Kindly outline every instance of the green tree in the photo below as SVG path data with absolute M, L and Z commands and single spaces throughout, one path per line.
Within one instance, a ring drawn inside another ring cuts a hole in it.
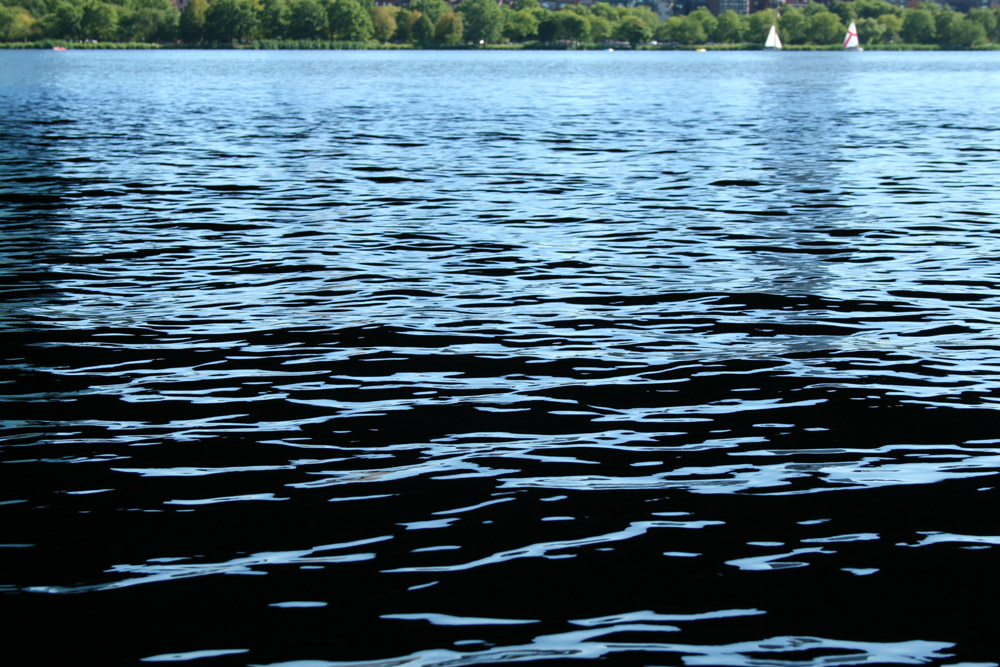
M 678 25 L 683 19 L 683 15 L 678 14 L 674 14 L 661 24 L 654 30 L 653 37 L 658 43 L 679 43 L 676 37 L 678 30 Z
M 70 39 L 79 39 L 81 34 L 83 15 L 83 9 L 79 5 L 63 0 L 57 4 L 51 18 L 51 22 L 48 32 L 51 37 Z
M 261 0 L 260 11 L 261 30 L 264 37 L 272 39 L 283 39 L 288 37 L 288 33 L 291 11 L 287 0 Z
M 193 44 L 202 42 L 204 38 L 208 5 L 207 0 L 190 0 L 182 12 L 179 21 L 179 33 L 183 41 L 189 44 Z
M 811 42 L 818 45 L 827 44 L 834 44 L 840 42 L 843 38 L 846 31 L 846 27 L 842 23 L 837 15 L 827 11 L 823 11 L 810 16 L 808 20 L 807 38 Z
M 45 16 L 54 12 L 56 6 L 60 0 L 2 0 L 0 4 L 9 7 L 22 10 L 28 13 L 34 20 L 38 20 Z
M 290 7 L 287 36 L 293 39 L 307 40 L 322 39 L 328 35 L 329 27 L 328 13 L 318 0 L 295 0 Z
M 997 36 L 998 18 L 997 14 L 987 9 L 981 8 L 973 8 L 968 11 L 967 18 L 982 25 L 987 39 L 995 40 Z
M 969 47 L 981 45 L 987 43 L 987 32 L 981 23 L 971 19 L 960 13 L 954 13 L 945 28 L 938 26 L 940 43 L 948 46 L 959 47 Z
M 748 29 L 744 39 L 755 44 L 763 44 L 768 34 L 770 27 L 777 23 L 777 12 L 771 9 L 755 12 L 749 16 L 748 23 Z
M 611 23 L 616 22 L 619 18 L 617 14 L 608 2 L 597 2 L 591 8 L 592 15 L 604 18 Z
M 743 23 L 739 15 L 733 9 L 728 9 L 719 15 L 715 32 L 710 38 L 717 42 L 726 43 L 740 43 L 743 38 Z
M 131 41 L 151 43 L 173 41 L 177 35 L 180 13 L 173 7 L 166 8 L 162 7 L 145 6 L 131 11 L 120 9 L 118 37 L 127 41 Z
M 706 39 L 710 36 L 714 35 L 718 27 L 718 19 L 703 5 L 688 15 L 696 19 L 701 23 L 705 33 Z M 647 25 L 651 25 L 647 21 Z
M 929 9 L 911 9 L 904 13 L 901 34 L 904 42 L 914 44 L 930 44 L 935 42 L 936 36 L 936 28 L 934 16 Z
M 245 41 L 252 37 L 259 26 L 259 20 L 252 0 L 215 0 L 209 5 L 206 15 L 205 33 L 207 38 L 218 42 L 239 41 Z
M 653 31 L 662 23 L 657 14 L 647 6 L 636 6 L 632 7 L 620 7 L 624 12 L 622 18 L 626 16 L 633 16 L 638 18 L 644 23 Z M 714 20 L 710 12 L 705 13 Z
M 885 14 L 880 16 L 876 19 L 883 29 L 881 41 L 884 43 L 892 43 L 900 39 L 902 30 L 903 21 L 901 17 L 895 14 Z
M 446 13 L 452 11 L 451 6 L 444 0 L 412 0 L 409 4 L 410 11 L 418 11 L 427 16 L 433 25 Z
M 397 29 L 397 24 L 395 18 L 396 8 L 392 8 L 385 6 L 377 6 L 372 10 L 373 35 L 375 39 L 381 42 L 388 42 L 393 36 Z
M 653 30 L 644 22 L 636 16 L 627 16 L 616 26 L 614 35 L 617 39 L 628 42 L 633 48 L 640 44 L 649 42 L 653 36 Z
M 792 6 L 788 6 L 782 11 L 778 23 L 781 33 L 781 37 L 784 43 L 791 44 L 804 44 L 807 40 L 811 21 L 811 17 L 807 16 Z
M 705 43 L 707 36 L 702 23 L 697 17 L 690 15 L 676 15 L 671 17 L 659 26 L 654 34 L 658 41 L 688 45 Z
M 824 5 L 814 1 L 815 0 L 811 0 L 803 7 L 802 11 L 804 15 L 810 17 L 820 12 L 829 11 Z
M 10 42 L 21 41 L 26 41 L 35 22 L 33 17 L 24 9 L 20 7 L 12 7 L 0 6 L 0 41 Z
M 461 16 L 455 12 L 448 12 L 441 17 L 436 23 L 434 37 L 436 43 L 448 46 L 455 46 L 462 43 L 463 33 L 464 28 Z
M 81 33 L 84 38 L 100 41 L 110 41 L 115 38 L 118 28 L 118 13 L 115 6 L 98 0 L 89 0 L 83 7 L 83 15 L 81 23 Z
M 538 21 L 537 35 L 539 40 L 546 43 L 554 42 L 557 38 L 558 32 L 558 19 L 554 12 L 543 9 L 533 12 Z
M 557 24 L 557 35 L 559 39 L 566 40 L 573 42 L 585 42 L 589 40 L 590 34 L 590 23 L 587 18 L 575 12 L 564 9 L 560 11 L 556 12 Z
M 953 23 L 960 21 L 965 16 L 954 12 L 948 5 L 944 5 L 933 10 L 936 36 L 935 41 L 940 44 L 952 44 L 948 41 Z
M 829 6 L 829 11 L 837 15 L 844 24 L 848 24 L 852 21 L 857 19 L 858 15 L 856 11 L 856 6 L 859 2 L 846 2 L 843 0 L 834 0 Z
M 538 9 L 542 8 L 539 0 L 514 0 L 513 9 L 519 12 L 521 11 Z
M 329 6 L 328 14 L 330 30 L 333 34 L 334 39 L 347 41 L 362 42 L 370 40 L 374 33 L 374 28 L 370 14 L 362 6 L 357 0 L 334 0 Z M 431 26 L 431 34 L 433 34 L 433 26 Z
M 850 4 L 855 13 L 855 18 L 877 18 L 886 14 L 893 14 L 899 16 L 901 12 L 899 8 L 883 0 L 856 0 Z
M 495 43 L 499 41 L 502 35 L 503 23 L 503 14 L 494 0 L 463 0 L 457 7 L 458 11 L 462 13 L 465 27 L 466 38 L 473 43 Z
M 413 23 L 416 19 L 414 12 L 406 8 L 400 7 L 395 16 L 396 26 L 396 30 L 393 36 L 393 40 L 405 43 L 413 41 L 412 30 Z
M 602 44 L 608 40 L 612 34 L 612 24 L 608 19 L 602 16 L 593 15 L 588 18 L 590 26 L 590 39 L 595 43 Z
M 419 44 L 428 44 L 432 42 L 434 37 L 434 26 L 431 22 L 428 16 L 419 12 L 414 12 L 415 19 L 412 25 L 411 32 L 413 41 Z
M 886 28 L 877 19 L 871 18 L 862 18 L 857 20 L 857 27 L 859 40 L 862 44 L 867 45 L 880 43 L 883 37 Z
M 505 5 L 502 9 L 504 15 L 502 36 L 511 42 L 518 43 L 522 43 L 532 38 L 537 36 L 538 21 L 532 12 L 526 11 L 516 11 Z
M 175 6 L 171 0 L 125 0 L 121 4 L 130 8 L 137 10 L 145 8 L 165 11 L 172 10 L 177 11 Z

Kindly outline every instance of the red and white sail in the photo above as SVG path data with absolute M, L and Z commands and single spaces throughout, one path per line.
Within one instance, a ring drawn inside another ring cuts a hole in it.
M 844 41 L 844 49 L 857 49 L 859 46 L 859 41 L 857 31 L 856 24 L 853 20 L 849 25 Z

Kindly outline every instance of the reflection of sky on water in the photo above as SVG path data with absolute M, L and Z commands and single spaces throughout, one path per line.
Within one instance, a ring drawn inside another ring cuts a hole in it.
M 894 664 L 919 664 L 951 656 L 946 651 L 954 645 L 948 642 L 924 641 L 880 642 L 843 640 L 809 636 L 779 636 L 763 639 L 717 644 L 695 644 L 660 640 L 659 635 L 678 632 L 680 628 L 665 624 L 621 622 L 596 628 L 541 635 L 524 645 L 485 646 L 487 642 L 475 641 L 465 643 L 485 645 L 477 650 L 463 653 L 461 643 L 454 649 L 429 650 L 385 660 L 355 662 L 314 660 L 306 661 L 307 667 L 388 667 L 403 664 L 419 667 L 459 667 L 495 663 L 575 659 L 588 660 L 609 659 L 638 652 L 654 655 L 661 659 L 681 659 L 685 665 L 784 665 L 790 662 L 789 656 L 794 654 L 797 664 L 859 666 L 875 663 Z M 276 662 L 261 667 L 305 667 L 302 662 Z M 799 659 L 805 655 L 808 663 Z
M 960 615 L 920 619 L 899 594 L 922 571 L 929 608 L 945 605 L 953 571 L 971 581 L 987 573 L 996 532 L 977 510 L 990 498 L 1000 455 L 989 400 L 1000 382 L 989 334 L 997 319 L 987 181 L 990 130 L 954 129 L 940 96 L 916 84 L 940 69 L 958 100 L 997 62 L 992 54 L 955 55 L 746 53 L 92 53 L 16 55 L 49 71 L 29 78 L 44 106 L 8 105 L 0 142 L 27 136 L 20 165 L 0 164 L 0 191 L 61 197 L 50 209 L 23 202 L 0 212 L 23 235 L 0 238 L 13 275 L 37 291 L 17 293 L 18 326 L 52 325 L 11 342 L 6 450 L 12 472 L 10 542 L 26 555 L 10 580 L 49 602 L 111 595 L 189 618 L 207 599 L 211 643 L 137 619 L 141 655 L 154 662 L 244 653 L 248 661 L 405 659 L 415 664 L 470 664 L 551 656 L 743 664 L 794 659 L 849 664 L 936 661 L 971 634 Z M 282 641 L 303 651 L 257 650 L 267 637 L 230 642 L 224 617 L 268 625 L 295 614 Z M 827 591 L 809 613 L 801 613 L 804 589 Z M 44 617 L 69 629 L 72 611 Z M 967 124 L 996 124 L 977 108 Z M 948 173 L 964 155 L 968 178 Z M 332 645 L 327 628 L 347 628 Z
M 745 337 L 717 333 L 694 342 L 687 321 L 700 316 L 760 325 L 826 323 L 845 327 L 844 335 L 766 335 L 752 342 L 757 353 L 835 348 L 895 339 L 898 325 L 855 321 L 820 308 L 719 309 L 711 295 L 750 293 L 904 304 L 888 290 L 915 290 L 929 268 L 947 278 L 989 278 L 989 271 L 949 229 L 914 236 L 909 211 L 940 218 L 957 191 L 934 175 L 892 181 L 952 131 L 925 125 L 939 98 L 901 98 L 881 70 L 899 65 L 824 53 L 608 53 L 510 54 L 498 65 L 497 54 L 396 54 L 204 54 L 194 77 L 178 53 L 151 58 L 137 80 L 110 78 L 87 58 L 122 57 L 79 53 L 30 80 L 7 75 L 11 112 L 19 120 L 73 120 L 41 130 L 64 138 L 38 144 L 29 167 L 49 191 L 74 195 L 47 214 L 61 229 L 44 235 L 50 277 L 65 296 L 30 307 L 29 315 L 96 325 L 139 326 L 169 314 L 178 322 L 218 319 L 224 329 L 383 321 L 425 330 L 473 314 L 502 321 L 513 335 L 552 333 L 554 321 L 592 318 L 640 327 L 606 329 L 607 335 L 638 343 L 652 336 L 677 345 L 687 340 L 698 352 L 745 346 Z M 587 304 L 586 298 L 692 294 L 678 304 Z M 257 68 L 257 76 L 237 80 L 228 95 L 218 95 L 238 55 Z M 564 327 L 558 335 L 586 348 L 614 340 L 592 331 Z M 974 68 L 949 81 L 959 99 L 983 74 Z M 981 319 L 981 310 L 949 304 L 941 319 Z M 931 191 L 941 203 L 909 204 L 920 191 Z M 979 237 L 974 251 L 985 259 L 995 241 Z M 110 264 L 101 258 L 120 249 L 132 258 Z

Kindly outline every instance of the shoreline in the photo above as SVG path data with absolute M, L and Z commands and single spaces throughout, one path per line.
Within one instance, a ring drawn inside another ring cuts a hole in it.
M 37 42 L 0 42 L 0 50 L 84 50 L 375 50 L 506 51 L 524 50 L 537 51 L 603 51 L 609 49 L 627 51 L 764 51 L 764 47 L 754 44 L 645 45 L 634 47 L 625 44 L 600 45 L 594 44 L 545 44 L 539 43 L 445 46 L 420 46 L 409 44 L 378 44 L 351 42 L 330 42 L 314 40 L 261 40 L 240 44 L 193 44 L 125 42 L 75 42 L 59 40 L 41 40 Z M 989 44 L 971 47 L 953 47 L 923 44 L 880 44 L 865 46 L 865 51 L 1000 51 L 1000 44 Z M 785 45 L 782 51 L 845 51 L 840 44 L 828 45 Z

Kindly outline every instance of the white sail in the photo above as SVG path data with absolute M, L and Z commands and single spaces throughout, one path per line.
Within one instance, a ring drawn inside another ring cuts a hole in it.
M 855 22 L 852 21 L 847 31 L 844 42 L 844 49 L 852 49 L 859 50 L 859 41 Z
M 776 26 L 772 24 L 765 43 L 765 48 L 772 49 L 781 49 L 782 45 L 776 30 Z

